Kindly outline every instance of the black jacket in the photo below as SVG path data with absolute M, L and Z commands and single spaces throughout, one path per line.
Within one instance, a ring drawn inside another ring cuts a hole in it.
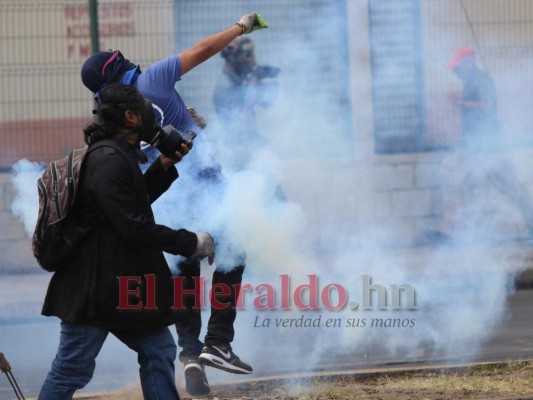
M 74 210 L 83 225 L 96 225 L 81 245 L 79 251 L 66 266 L 54 274 L 49 285 L 42 312 L 45 316 L 56 316 L 67 322 L 91 324 L 113 329 L 139 329 L 160 327 L 175 323 L 179 315 L 170 309 L 173 299 L 171 274 L 162 251 L 190 257 L 196 248 L 197 238 L 195 234 L 184 229 L 176 230 L 155 223 L 150 204 L 169 188 L 178 175 L 173 166 L 166 173 L 157 158 L 143 176 L 139 167 L 136 149 L 124 139 L 116 141 L 124 153 L 108 146 L 95 149 L 87 155 L 82 169 Z M 132 280 L 127 290 L 133 291 L 139 288 L 139 296 L 132 294 L 128 297 L 128 305 L 143 304 L 143 310 L 118 310 L 119 300 L 119 276 L 129 276 L 141 280 L 140 287 Z M 155 298 L 146 298 L 147 291 L 155 295 L 157 310 L 147 310 L 146 306 Z M 146 285 L 145 275 L 155 276 L 155 290 Z

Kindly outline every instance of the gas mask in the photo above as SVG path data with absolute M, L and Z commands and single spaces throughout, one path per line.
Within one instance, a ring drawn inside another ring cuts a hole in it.
M 140 110 L 142 120 L 142 124 L 132 130 L 140 135 L 140 140 L 145 142 L 155 147 L 164 155 L 170 158 L 175 158 L 175 152 L 181 150 L 181 145 L 193 139 L 197 135 L 192 131 L 180 132 L 171 125 L 167 125 L 161 128 L 156 121 L 152 104 L 149 100 L 144 98 L 142 104 L 116 103 L 102 103 L 98 96 L 97 101 L 97 110 L 93 110 L 93 113 L 98 114 L 100 124 L 104 122 L 102 114 L 102 109 L 113 107 L 119 107 L 125 110 L 129 108 Z

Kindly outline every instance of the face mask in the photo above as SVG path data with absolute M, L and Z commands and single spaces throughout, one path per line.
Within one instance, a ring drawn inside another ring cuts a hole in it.
M 164 155 L 170 158 L 175 158 L 175 152 L 181 150 L 181 144 L 185 144 L 197 135 L 193 131 L 180 132 L 171 125 L 167 125 L 162 128 L 157 124 L 152 104 L 148 99 L 144 99 L 140 109 L 142 124 L 134 129 L 134 133 L 139 133 L 141 140 L 155 147 Z M 120 107 L 126 109 L 130 107 L 133 109 L 139 109 L 138 104 L 114 103 L 101 103 L 98 97 L 97 109 L 92 112 L 97 113 L 101 124 L 103 119 L 101 113 L 103 109 L 111 107 Z
M 141 140 L 152 145 L 158 134 L 160 128 L 157 124 L 152 104 L 148 99 L 143 99 L 143 102 L 141 106 L 140 110 L 142 121 L 142 125 L 137 127 L 135 131 L 139 133 Z
M 181 132 L 179 131 L 171 125 L 167 125 L 162 128 L 157 125 L 153 109 L 152 104 L 149 100 L 144 99 L 143 105 L 141 109 L 141 114 L 143 123 L 139 131 L 141 140 L 157 148 L 161 153 L 170 158 L 175 158 L 175 152 L 181 150 L 181 145 L 186 143 L 197 135 L 191 131 Z

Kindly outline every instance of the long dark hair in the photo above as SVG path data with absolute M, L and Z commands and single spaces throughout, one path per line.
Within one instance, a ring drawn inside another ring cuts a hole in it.
M 99 113 L 98 122 L 91 124 L 84 129 L 84 140 L 86 144 L 90 145 L 95 143 L 100 140 L 112 137 L 124 128 L 124 111 L 129 109 L 134 110 L 140 109 L 144 98 L 134 86 L 115 83 L 103 89 L 99 94 Z

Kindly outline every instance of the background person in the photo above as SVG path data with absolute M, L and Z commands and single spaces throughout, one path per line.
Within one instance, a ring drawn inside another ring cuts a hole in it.
M 257 121 L 257 108 L 270 108 L 276 101 L 279 90 L 279 84 L 276 78 L 281 70 L 277 67 L 266 65 L 257 65 L 255 54 L 255 45 L 249 37 L 239 36 L 221 51 L 221 56 L 225 60 L 221 75 L 217 82 L 213 96 L 216 114 L 216 121 L 214 132 L 210 137 L 216 157 L 223 165 L 224 170 L 235 172 L 260 169 L 261 180 L 274 189 L 270 194 L 273 201 L 286 203 L 287 199 L 277 179 L 272 162 L 277 160 L 276 156 L 270 149 L 268 140 Z M 232 143 L 232 151 L 228 152 L 224 150 L 228 143 Z
M 241 170 L 247 167 L 257 154 L 267 146 L 267 141 L 262 135 L 256 119 L 256 107 L 267 108 L 272 106 L 277 98 L 279 85 L 276 78 L 281 70 L 277 67 L 265 65 L 257 65 L 255 54 L 255 45 L 249 37 L 239 36 L 221 51 L 221 55 L 225 61 L 221 76 L 216 85 L 213 97 L 217 118 L 220 128 L 213 138 L 217 143 L 216 148 L 224 149 L 228 142 L 232 142 L 232 149 L 231 153 L 220 151 L 226 156 L 228 161 L 224 166 L 236 170 Z
M 437 230 L 428 232 L 429 239 L 437 243 L 451 242 L 458 223 L 459 212 L 468 205 L 467 199 L 474 187 L 482 182 L 487 182 L 517 205 L 527 225 L 531 239 L 533 232 L 533 204 L 528 193 L 518 181 L 515 170 L 507 157 L 498 116 L 496 88 L 492 79 L 488 74 L 477 67 L 474 51 L 468 47 L 461 47 L 456 50 L 447 65 L 463 83 L 462 96 L 453 100 L 461 112 L 461 133 L 459 145 L 456 152 L 444 160 L 445 182 L 450 189 Z

